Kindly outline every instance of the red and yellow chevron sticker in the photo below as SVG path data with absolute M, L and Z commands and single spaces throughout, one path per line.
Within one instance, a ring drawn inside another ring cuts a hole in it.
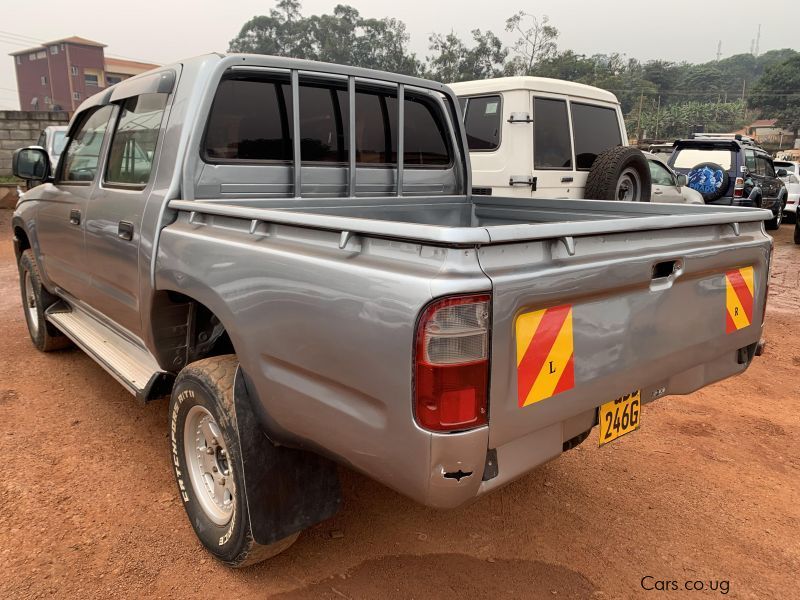
M 561 393 L 574 387 L 573 336 L 572 305 L 564 305 L 522 314 L 516 319 L 517 371 L 518 399 L 519 406 L 523 407 Z
M 750 325 L 753 319 L 754 279 L 754 268 L 751 266 L 729 271 L 725 274 L 726 284 L 726 332 L 729 334 Z

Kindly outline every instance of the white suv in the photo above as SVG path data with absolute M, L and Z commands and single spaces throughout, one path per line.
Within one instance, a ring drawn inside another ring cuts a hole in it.
M 511 77 L 450 84 L 459 97 L 470 150 L 473 192 L 508 196 L 554 198 L 581 198 L 650 201 L 651 179 L 647 161 L 640 151 L 629 146 L 620 105 L 614 94 L 592 86 L 548 78 L 530 77 Z

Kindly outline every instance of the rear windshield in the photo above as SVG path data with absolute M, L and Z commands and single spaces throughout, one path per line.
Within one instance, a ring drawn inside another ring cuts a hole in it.
M 731 171 L 733 164 L 733 152 L 727 149 L 710 148 L 706 149 L 696 148 L 679 148 L 674 156 L 673 168 L 681 168 L 690 169 L 701 163 L 708 162 L 716 163 L 723 167 L 726 171 Z

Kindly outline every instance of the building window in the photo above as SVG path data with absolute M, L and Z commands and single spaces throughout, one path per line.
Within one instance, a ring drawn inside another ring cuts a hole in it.
M 73 76 L 77 76 L 79 73 L 78 67 L 74 66 L 71 66 L 71 72 Z
M 80 92 L 73 92 L 73 96 L 72 94 L 74 100 L 79 100 L 81 99 L 81 95 Z
M 44 99 L 44 101 L 45 105 L 49 105 L 51 104 L 51 100 L 49 96 L 45 96 Z
M 47 76 L 41 76 L 40 78 L 42 87 L 47 85 Z
M 63 51 L 65 48 L 64 42 L 60 44 L 60 49 Z
M 43 59 L 47 58 L 47 53 L 45 50 L 41 50 L 36 53 L 36 58 L 39 59 Z
M 15 55 L 15 61 L 17 65 L 20 65 L 21 63 L 21 58 L 18 54 L 16 57 Z
M 111 86 L 121 82 L 122 81 L 122 77 L 121 76 L 113 75 L 107 75 L 106 78 L 107 85 Z
M 84 78 L 85 85 L 90 86 L 99 87 L 99 82 L 97 74 L 93 74 L 85 73 Z
M 28 55 L 29 61 L 33 61 L 36 60 L 36 54 L 37 53 L 33 52 Z
M 50 53 L 53 55 L 57 55 L 59 52 L 59 47 L 56 45 L 50 47 Z

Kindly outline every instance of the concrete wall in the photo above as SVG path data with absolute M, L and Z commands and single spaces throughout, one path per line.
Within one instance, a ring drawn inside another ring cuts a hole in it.
M 71 114 L 64 112 L 29 111 L 0 111 L 0 176 L 11 176 L 11 163 L 13 152 L 18 148 L 35 144 L 41 131 L 48 125 L 67 125 Z

